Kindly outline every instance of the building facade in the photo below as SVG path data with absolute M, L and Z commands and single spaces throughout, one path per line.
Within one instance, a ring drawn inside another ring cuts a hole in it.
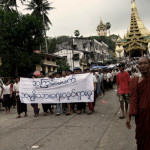
M 53 54 L 43 53 L 42 54 L 42 58 L 43 64 L 41 65 L 36 65 L 36 71 L 43 71 L 48 75 L 49 75 L 54 72 L 57 72 L 58 67 L 60 67 L 56 64 L 56 60 L 59 59 L 61 59 L 61 57 Z M 36 53 L 40 53 L 40 52 L 38 49 L 37 51 L 33 51 Z
M 57 45 L 56 47 L 56 51 L 54 54 L 59 56 L 65 58 L 67 62 L 69 65 L 70 69 L 72 69 L 76 67 L 80 67 L 83 70 L 89 67 L 90 67 L 91 64 L 99 62 L 103 62 L 103 61 L 108 59 L 109 57 L 109 51 L 108 53 L 109 48 L 108 45 L 103 42 L 100 42 L 94 39 L 95 40 L 93 40 L 86 38 L 72 38 L 74 39 L 70 39 L 70 40 Z

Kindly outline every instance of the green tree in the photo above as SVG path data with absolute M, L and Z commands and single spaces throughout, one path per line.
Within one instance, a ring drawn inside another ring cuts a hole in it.
M 61 59 L 56 61 L 57 65 L 59 65 L 58 71 L 62 71 L 70 69 L 69 68 L 69 66 L 67 62 L 66 61 L 66 60 Z
M 12 11 L 14 6 L 15 8 L 16 6 L 16 0 L 0 0 L 0 7 L 1 5 L 4 10 Z
M 110 34 L 110 38 L 115 42 L 118 38 L 118 35 L 112 34 L 111 36 Z
M 80 34 L 79 30 L 75 30 L 74 33 L 74 34 L 77 38 Z
M 107 22 L 106 24 L 106 28 L 109 32 L 109 36 L 110 34 L 110 30 L 111 26 L 110 22 Z
M 51 7 L 51 4 L 53 3 L 49 3 L 48 0 L 30 0 L 32 1 L 28 4 L 26 4 L 27 8 L 25 9 L 30 10 L 32 10 L 32 13 L 31 14 L 35 16 L 36 16 L 40 17 L 39 16 L 43 19 L 44 17 L 44 22 L 47 28 L 48 28 L 49 25 L 53 25 L 52 24 L 47 15 L 48 15 L 48 11 L 55 9 L 53 8 L 55 7 Z
M 100 36 L 93 36 L 89 37 L 91 39 L 95 39 L 100 42 L 102 42 L 102 41 L 107 44 L 110 49 L 114 51 L 115 51 L 115 43 L 110 37 L 104 36 L 98 37 Z
M 16 11 L 17 10 L 18 4 L 17 6 L 17 0 L 5 0 L 0 0 L 0 6 L 2 6 L 2 8 L 6 10 L 13 11 L 14 10 L 14 6 Z M 18 0 L 19 1 L 21 1 L 23 4 L 23 1 L 27 1 L 26 0 Z
M 48 41 L 48 47 L 49 53 L 54 53 L 56 49 L 56 45 L 59 44 L 63 43 L 61 42 L 69 41 L 70 39 L 70 37 L 68 36 L 59 36 L 56 38 L 49 38 Z
M 56 48 L 56 44 L 57 42 L 56 38 L 51 38 L 53 39 L 48 39 L 48 47 L 49 53 L 54 53 Z
M 38 54 L 33 53 L 33 52 L 36 48 L 43 40 L 43 31 L 44 29 L 42 21 L 36 17 L 29 15 L 22 15 L 17 12 L 13 11 L 13 12 L 1 10 L 0 8 L 0 54 L 2 61 L 2 65 L 0 69 L 1 71 L 1 76 L 25 75 L 30 71 L 35 69 L 35 64 L 39 64 L 41 60 L 41 56 Z
M 55 7 L 51 7 L 51 4 L 53 3 L 49 3 L 48 0 L 31 0 L 31 2 L 25 6 L 27 6 L 26 10 L 27 9 L 28 10 L 32 10 L 32 13 L 30 13 L 34 16 L 42 17 L 40 18 L 43 20 L 43 24 L 45 29 L 44 31 L 45 39 L 46 52 L 48 53 L 48 45 L 47 41 L 46 30 L 50 29 L 49 28 L 49 25 L 53 25 L 52 24 L 47 15 L 48 15 L 48 11 L 55 9 L 53 8 Z

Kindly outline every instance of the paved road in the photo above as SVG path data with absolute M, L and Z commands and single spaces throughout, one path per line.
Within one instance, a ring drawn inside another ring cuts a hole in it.
M 96 112 L 90 116 L 86 114 L 79 114 L 81 115 L 74 114 L 70 116 L 61 115 L 57 116 L 49 114 L 48 116 L 42 116 L 42 111 L 40 117 L 34 118 L 32 108 L 28 104 L 28 117 L 19 119 L 16 119 L 16 109 L 11 109 L 11 114 L 7 114 L 6 115 L 4 111 L 0 111 L 0 150 L 30 150 L 34 149 L 43 150 L 136 150 L 136 146 L 134 136 L 135 128 L 134 121 L 132 121 L 133 128 L 129 131 L 125 126 L 125 119 L 121 120 L 119 118 L 119 107 L 118 98 L 115 94 L 115 90 L 110 90 L 112 91 L 107 92 L 105 96 L 102 96 L 97 99 L 96 108 L 95 107 Z

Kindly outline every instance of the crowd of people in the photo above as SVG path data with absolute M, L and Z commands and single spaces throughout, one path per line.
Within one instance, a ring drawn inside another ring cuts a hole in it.
M 49 111 L 52 115 L 54 113 L 54 109 L 56 109 L 56 116 L 61 115 L 59 114 L 64 113 L 66 115 L 70 115 L 73 113 L 77 113 L 79 114 L 87 112 L 88 116 L 89 115 L 91 115 L 94 111 L 95 104 L 96 100 L 97 97 L 103 94 L 105 94 L 105 90 L 106 91 L 113 88 L 113 86 L 115 83 L 116 74 L 115 73 L 112 69 L 98 70 L 93 70 L 87 69 L 83 71 L 79 68 L 75 68 L 72 72 L 72 70 L 68 70 L 60 72 L 56 72 L 52 73 L 49 77 L 46 76 L 44 71 L 40 71 L 39 75 L 33 73 L 28 75 L 28 78 L 49 78 L 51 79 L 64 77 L 74 74 L 91 73 L 93 74 L 94 94 L 94 102 L 92 103 L 87 103 L 87 104 L 83 102 L 78 103 L 74 103 L 52 104 L 42 104 L 43 114 L 45 117 Z M 6 113 L 10 113 L 10 109 L 13 107 L 14 108 L 17 106 L 18 117 L 16 118 L 21 118 L 21 113 L 24 112 L 26 117 L 27 115 L 27 105 L 23 103 L 21 103 L 19 96 L 19 77 L 14 77 L 14 78 L 10 83 L 9 79 L 6 79 L 2 82 L 4 83 L 0 94 L 0 99 L 3 99 L 2 102 L 4 108 L 5 106 L 6 112 Z M 38 104 L 30 104 L 33 108 L 35 118 L 36 117 L 38 117 L 40 109 L 38 108 Z M 88 111 L 87 111 L 87 107 L 88 107 Z M 3 98 L 2 97 L 3 94 Z
M 94 69 L 87 69 L 83 71 L 79 68 L 75 68 L 72 72 L 72 70 L 68 70 L 60 72 L 54 72 L 48 77 L 46 76 L 44 71 L 40 71 L 40 74 L 29 73 L 28 78 L 51 78 L 51 79 L 63 77 L 63 78 L 70 75 L 74 74 L 91 73 L 93 74 L 94 80 L 93 78 L 94 90 L 94 102 L 92 103 L 88 103 L 86 106 L 86 103 L 73 103 L 67 104 L 69 103 L 57 104 L 42 104 L 43 114 L 45 117 L 49 111 L 52 115 L 54 112 L 55 107 L 56 109 L 56 116 L 61 115 L 59 114 L 64 113 L 66 115 L 70 115 L 77 112 L 79 114 L 87 112 L 88 115 L 91 115 L 94 111 L 95 104 L 97 96 L 105 95 L 105 92 L 109 90 L 113 89 L 114 85 L 116 85 L 116 77 L 119 71 L 119 66 L 114 67 L 116 68 Z M 24 112 L 26 117 L 27 115 L 27 105 L 23 103 L 21 103 L 19 96 L 19 77 L 14 77 L 14 79 L 10 81 L 9 79 L 6 79 L 2 82 L 4 83 L 0 94 L 0 99 L 3 99 L 2 102 L 4 108 L 5 106 L 6 112 L 6 113 L 10 113 L 10 108 L 14 108 L 17 106 L 18 117 L 16 118 L 21 118 L 21 113 Z M 139 76 L 139 72 L 137 72 L 137 68 L 127 66 L 126 69 L 132 77 L 137 76 Z M 38 104 L 30 104 L 33 108 L 35 118 L 36 117 L 38 117 L 40 109 L 38 108 Z M 88 112 L 86 108 L 86 107 L 88 106 Z M 3 98 L 2 97 L 3 94 Z
M 92 69 L 94 70 L 87 69 L 83 71 L 79 68 L 75 68 L 74 71 L 70 70 L 59 72 L 54 72 L 51 76 L 47 77 L 45 76 L 45 72 L 41 71 L 40 75 L 30 74 L 27 78 L 51 78 L 51 79 L 64 77 L 74 74 L 93 73 L 94 97 L 94 102 L 90 102 L 86 104 L 85 102 L 76 103 L 50 104 L 42 104 L 43 115 L 47 117 L 48 111 L 52 114 L 54 113 L 54 109 L 56 109 L 56 116 L 59 116 L 62 112 L 66 115 L 70 115 L 73 113 L 81 114 L 82 113 L 86 113 L 90 115 L 95 111 L 94 109 L 96 102 L 97 97 L 101 95 L 105 95 L 106 91 L 113 89 L 116 84 L 117 86 L 117 94 L 119 97 L 120 107 L 123 115 L 118 118 L 122 119 L 127 118 L 126 125 L 130 130 L 131 126 L 131 116 L 135 116 L 136 126 L 136 137 L 138 150 L 150 150 L 150 127 L 149 129 L 150 121 L 150 91 L 150 62 L 149 58 L 145 57 L 141 57 L 138 61 L 136 61 L 131 65 L 129 64 L 121 63 L 114 68 L 108 69 Z M 17 111 L 18 115 L 17 118 L 21 118 L 21 113 L 25 112 L 24 117 L 28 116 L 27 113 L 27 104 L 21 103 L 19 96 L 19 77 L 15 77 L 11 82 L 6 78 L 3 82 L 2 89 L 0 95 L 0 99 L 2 99 L 2 103 L 6 110 L 6 113 L 10 113 L 11 107 L 17 107 Z M 35 118 L 39 116 L 39 112 L 40 110 L 38 106 L 40 104 L 30 104 L 33 108 Z M 130 108 L 128 112 L 128 106 L 130 102 Z M 88 111 L 86 110 L 88 106 Z M 125 110 L 124 108 L 125 105 Z M 3 94 L 3 98 L 2 97 Z

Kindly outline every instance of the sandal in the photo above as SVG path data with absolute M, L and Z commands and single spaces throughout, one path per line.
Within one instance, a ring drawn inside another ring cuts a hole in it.
M 66 116 L 71 115 L 71 113 L 67 113 L 64 115 L 68 115 Z
M 123 119 L 126 117 L 122 116 L 118 118 Z
M 21 118 L 21 116 L 17 116 L 16 119 Z
M 88 112 L 87 115 L 91 115 L 92 113 L 93 112 Z

